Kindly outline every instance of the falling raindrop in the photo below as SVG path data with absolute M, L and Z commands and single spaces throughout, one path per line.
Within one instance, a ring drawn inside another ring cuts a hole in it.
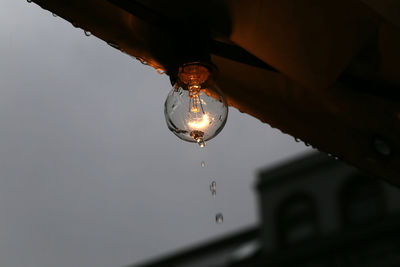
M 219 224 L 223 223 L 224 217 L 223 219 L 223 214 L 221 213 L 217 213 L 215 219 L 217 224 Z
M 201 167 L 204 168 L 205 166 L 205 162 L 203 160 L 201 163 Z
M 87 36 L 91 36 L 91 32 L 86 30 L 84 30 L 84 34 Z
M 214 196 L 215 198 L 216 194 L 216 183 L 217 182 L 213 181 L 212 182 L 210 185 L 210 190 L 212 194 L 212 196 Z
M 210 189 L 211 191 L 216 190 L 216 183 L 217 182 L 213 181 L 212 182 L 210 185 Z

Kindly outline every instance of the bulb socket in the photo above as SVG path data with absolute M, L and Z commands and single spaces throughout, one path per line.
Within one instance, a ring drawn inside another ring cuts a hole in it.
M 189 62 L 191 63 L 186 63 L 182 65 L 178 68 L 178 74 L 174 80 L 171 75 L 170 77 L 172 85 L 176 83 L 181 84 L 183 88 L 190 87 L 194 87 L 198 86 L 200 89 L 200 86 L 208 81 L 209 79 L 214 77 L 218 69 L 212 63 L 198 62 Z

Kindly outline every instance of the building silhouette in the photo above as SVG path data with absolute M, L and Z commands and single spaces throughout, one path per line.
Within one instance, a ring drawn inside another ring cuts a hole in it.
M 184 267 L 207 266 L 300 266 L 309 267 L 326 266 L 330 267 L 343 266 L 400 266 L 400 195 L 399 189 L 360 171 L 340 161 L 321 153 L 312 153 L 266 169 L 259 172 L 256 186 L 259 200 L 260 220 L 260 227 L 248 229 L 240 233 L 151 262 L 139 266 L 175 266 Z

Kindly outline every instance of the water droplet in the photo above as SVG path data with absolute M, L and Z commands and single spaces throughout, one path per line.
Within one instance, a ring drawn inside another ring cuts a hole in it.
M 54 17 L 59 17 L 54 13 L 52 13 L 53 18 Z
M 165 72 L 163 69 L 159 68 L 157 68 L 156 71 L 160 74 L 164 74 Z
M 147 65 L 147 63 L 143 58 L 139 57 L 136 58 L 144 65 Z
M 210 191 L 211 191 L 213 197 L 217 196 L 216 195 L 216 183 L 217 182 L 213 181 L 212 182 L 209 187 L 210 187 Z
M 32 3 L 32 0 L 27 0 L 28 3 Z
M 91 36 L 91 32 L 86 30 L 84 30 L 84 34 L 87 36 Z
M 203 148 L 206 144 L 204 140 L 203 139 L 204 133 L 201 131 L 195 130 L 190 132 L 190 136 L 194 139 L 193 140 L 197 142 L 199 146 Z
M 198 141 L 199 146 L 202 148 L 204 148 L 206 145 L 205 141 L 202 139 Z
M 223 214 L 221 213 L 217 213 L 215 219 L 217 224 L 219 224 L 223 223 L 224 217 L 223 219 Z
M 297 142 L 301 142 L 301 139 L 295 137 L 294 140 Z
M 310 146 L 310 144 L 306 142 L 304 142 L 305 144 L 305 146 Z
M 391 153 L 391 149 L 389 145 L 386 141 L 378 137 L 373 140 L 373 146 L 376 152 L 383 156 L 389 156 Z
M 211 191 L 216 190 L 216 183 L 217 182 L 213 181 L 212 182 L 210 185 L 210 189 Z
M 114 48 L 119 50 L 120 49 L 119 45 L 113 42 L 107 42 L 108 45 Z
M 203 160 L 201 163 L 201 167 L 204 168 L 205 166 L 205 162 Z

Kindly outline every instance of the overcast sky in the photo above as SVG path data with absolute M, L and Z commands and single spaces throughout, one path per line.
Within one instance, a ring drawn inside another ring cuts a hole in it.
M 249 116 L 231 108 L 225 129 L 203 149 L 180 140 L 167 129 L 163 113 L 163 104 L 170 87 L 168 77 L 112 48 L 94 36 L 86 37 L 81 30 L 35 5 L 22 0 L 0 0 L 0 266 L 11 267 L 98 267 L 121 266 L 177 251 L 185 246 L 208 240 L 257 223 L 257 204 L 253 188 L 257 170 L 306 151 L 304 144 L 296 143 L 294 139 Z M 208 188 L 212 179 L 217 181 L 217 196 L 213 199 Z M 224 213 L 225 223 L 218 225 L 214 222 L 217 211 Z M 204 169 L 199 165 L 203 159 L 207 165 Z

